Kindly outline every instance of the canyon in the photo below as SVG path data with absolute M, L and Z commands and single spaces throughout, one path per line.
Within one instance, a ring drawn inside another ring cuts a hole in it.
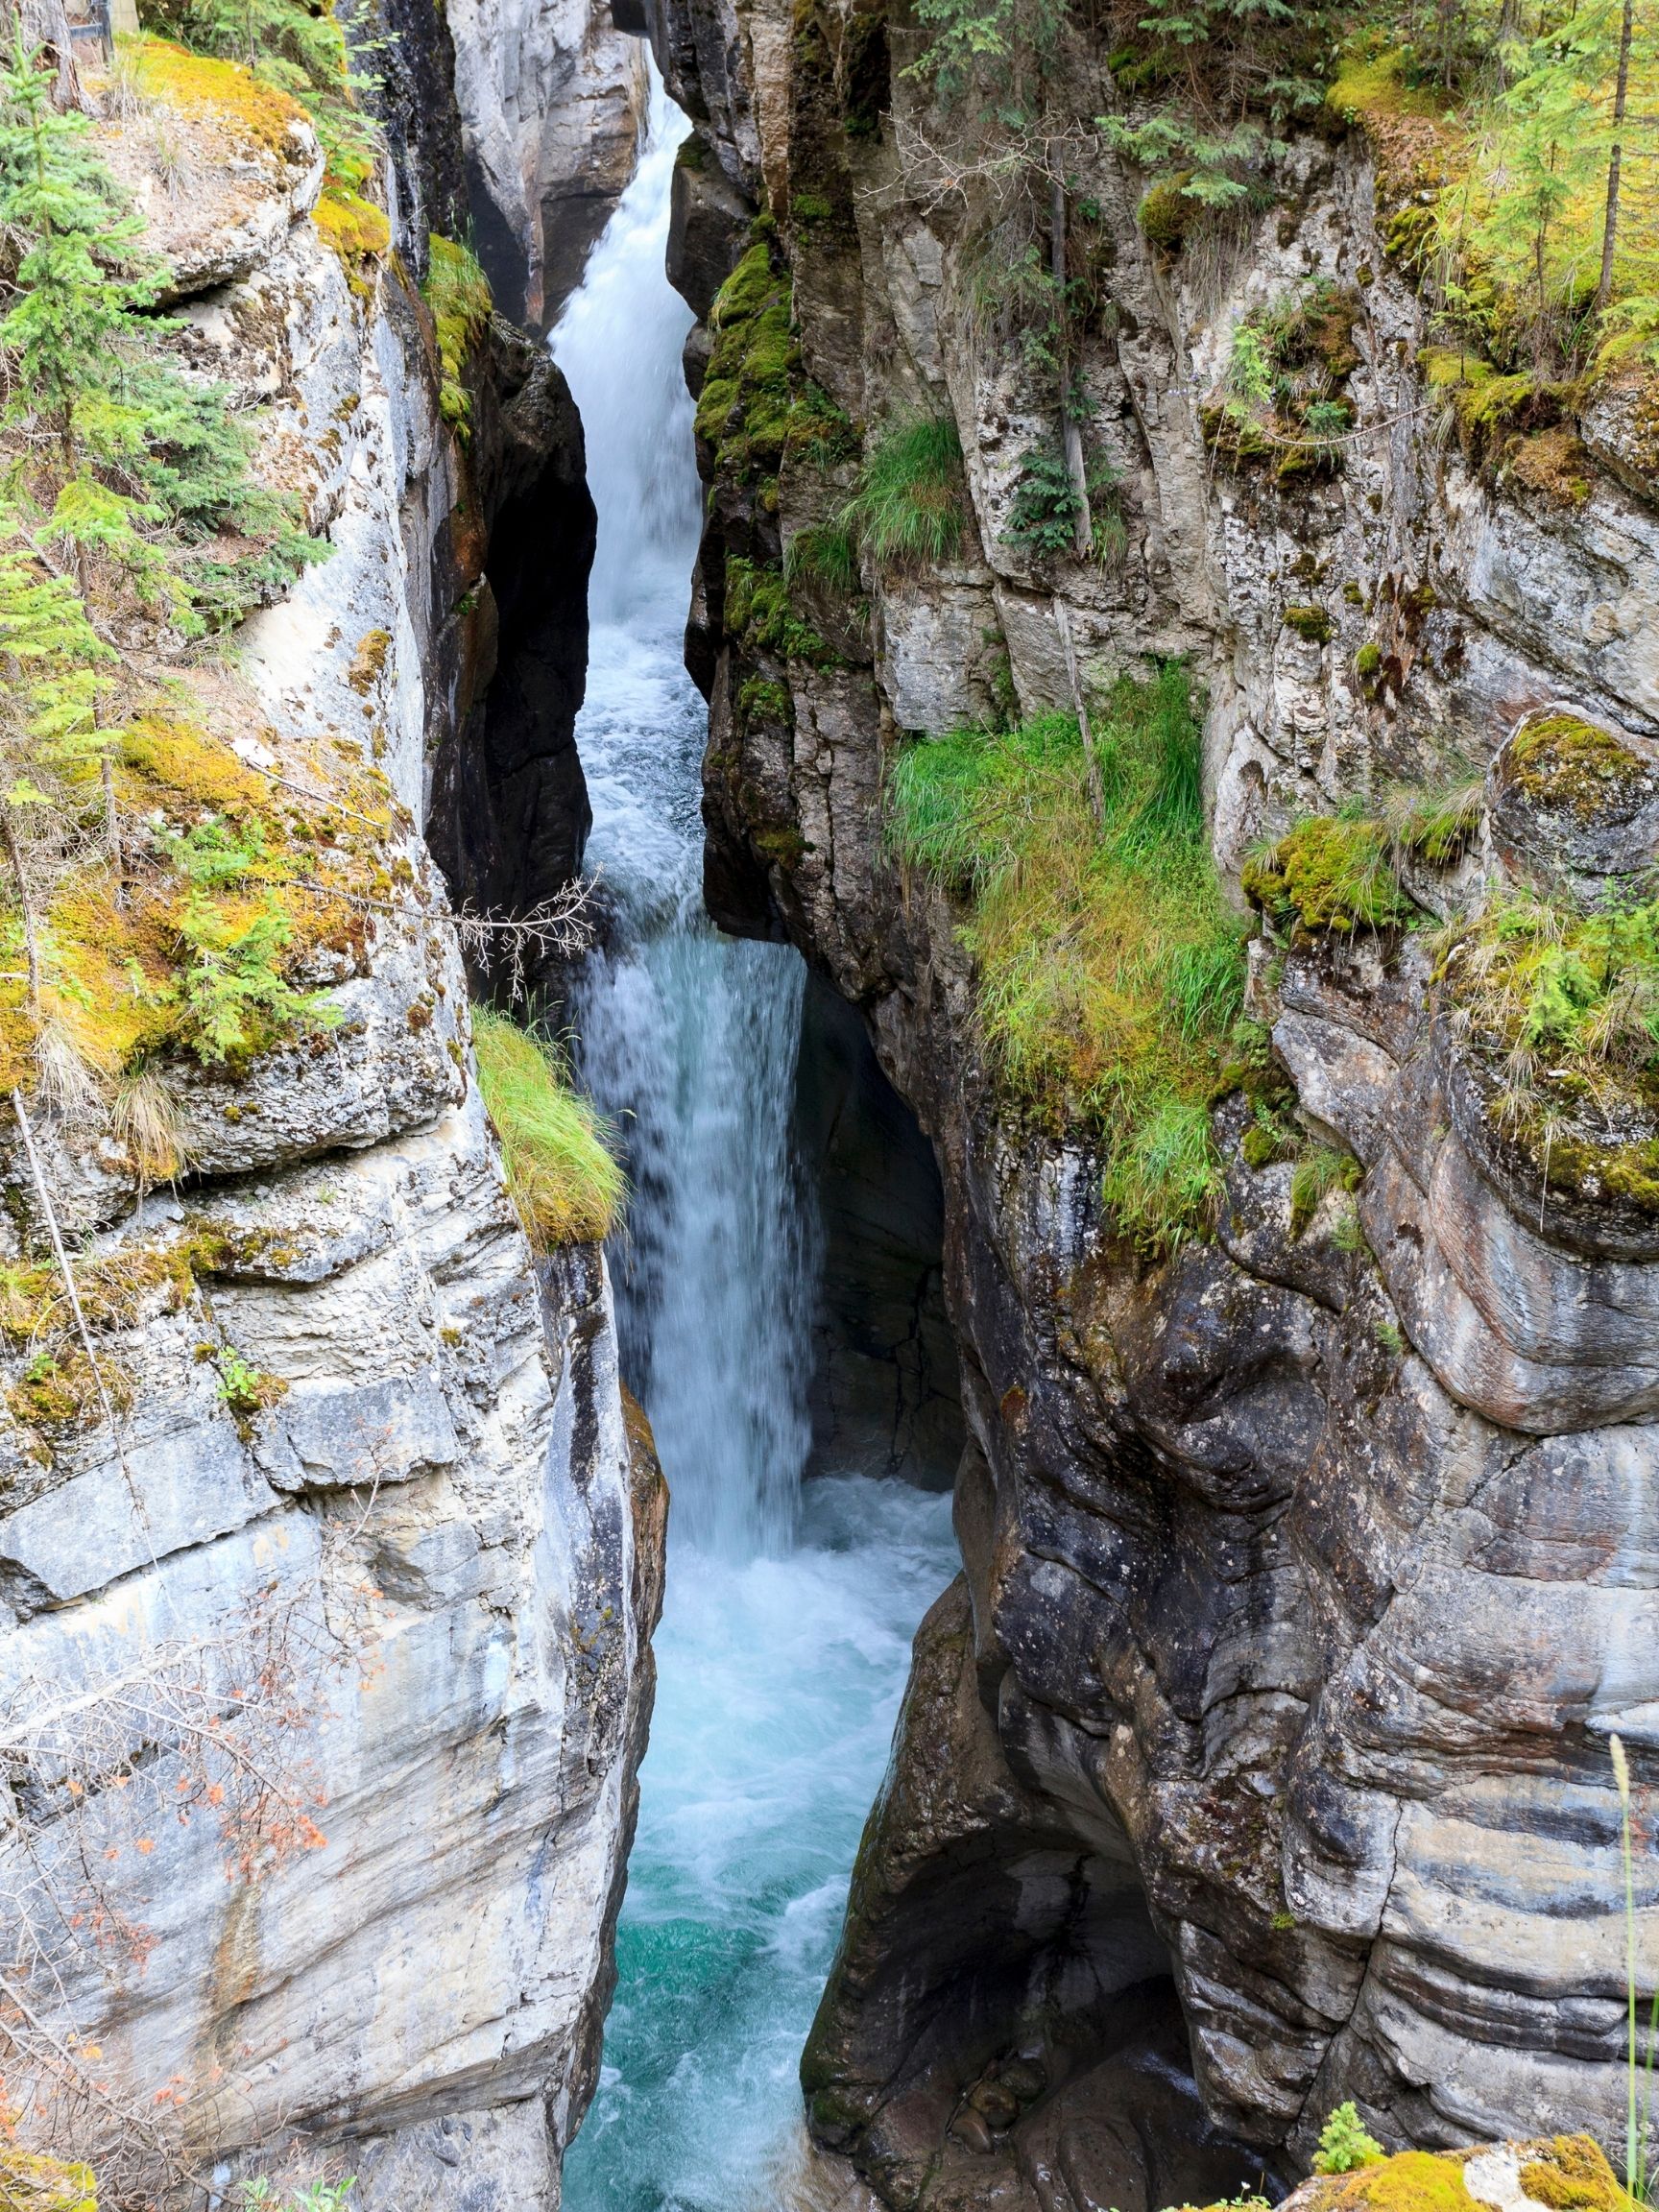
M 325 153 L 301 125 L 275 150 L 231 115 L 188 128 L 207 191 L 181 200 L 144 127 L 112 109 L 110 155 L 167 252 L 182 357 L 262 412 L 257 459 L 329 549 L 248 617 L 208 683 L 207 728 L 245 777 L 288 789 L 370 870 L 352 929 L 294 972 L 333 1012 L 244 1065 L 169 1068 L 180 1173 L 157 1174 L 84 1116 L 21 1095 L 0 1139 L 6 1275 L 57 1266 L 70 1294 L 53 1374 L 84 1358 L 94 1405 L 47 1405 L 36 1339 L 6 1336 L 0 1430 L 0 1894 L 14 1929 L 0 2094 L 136 2202 L 159 2166 L 209 2188 L 348 2176 L 365 2212 L 559 2204 L 598 2208 L 737 2201 L 856 2212 L 1145 2212 L 1289 2186 L 1347 2100 L 1388 2150 L 1625 2129 L 1629 1949 L 1651 1957 L 1659 1894 L 1645 1825 L 1626 1917 L 1615 1735 L 1646 1803 L 1659 1734 L 1659 1272 L 1648 1091 L 1575 1096 L 1541 1150 L 1512 1110 L 1458 919 L 1530 898 L 1609 914 L 1649 883 L 1659 809 L 1659 446 L 1647 371 L 1588 382 L 1501 466 L 1429 386 L 1430 315 L 1408 240 L 1431 121 L 1335 98 L 1284 132 L 1267 201 L 1157 236 L 1144 170 L 1103 129 L 1069 130 L 1020 237 L 1079 292 L 1065 401 L 986 260 L 1000 182 L 974 112 L 939 95 L 917 23 L 855 0 L 380 0 L 348 27 L 373 70 L 386 246 L 353 259 L 318 228 Z M 1199 713 L 1205 864 L 1250 932 L 1240 1042 L 1202 1104 L 1214 1178 L 1176 1234 L 1139 1235 L 1107 1199 L 1124 1115 L 1022 1093 L 986 1010 L 973 874 L 920 863 L 896 830 L 896 777 L 927 743 L 1113 713 L 1174 667 Z M 607 1243 L 528 1236 L 479 1087 L 469 998 L 513 997 L 491 929 L 587 879 L 585 952 L 531 955 L 531 986 L 627 1166 L 632 1213 Z M 884 560 L 846 529 L 884 426 L 943 425 L 959 529 L 937 558 Z M 1251 452 L 1231 379 L 1241 327 L 1317 348 L 1348 425 L 1304 466 Z M 1403 791 L 1450 827 L 1404 833 L 1381 905 L 1333 922 L 1298 838 Z M 430 297 L 434 234 L 470 238 L 494 298 L 454 380 Z M 1030 534 L 1032 456 L 1067 453 L 1085 423 L 1098 541 Z M 1093 20 L 1062 34 L 1079 111 L 1130 111 Z

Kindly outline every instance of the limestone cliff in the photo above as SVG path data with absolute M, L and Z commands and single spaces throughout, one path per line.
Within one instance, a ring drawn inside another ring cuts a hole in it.
M 28 2129 L 94 2162 L 105 2202 L 150 2200 L 166 2180 L 265 2169 L 301 2181 L 353 2172 L 368 2204 L 557 2204 L 560 2156 L 593 2084 L 650 1694 L 648 1640 L 660 1599 L 663 1498 L 647 1431 L 623 1408 L 609 1282 L 596 1245 L 534 1256 L 508 1194 L 470 1050 L 467 982 L 444 884 L 425 848 L 434 761 L 456 744 L 496 660 L 484 517 L 556 477 L 581 505 L 563 548 L 554 510 L 538 551 L 584 576 L 592 540 L 577 427 L 555 370 L 541 360 L 539 411 L 521 404 L 530 366 L 510 329 L 470 349 L 471 446 L 443 416 L 432 316 L 366 212 L 347 239 L 313 217 L 324 164 L 303 123 L 276 141 L 232 68 L 178 60 L 167 82 L 206 83 L 187 106 L 111 105 L 99 140 L 170 260 L 187 363 L 261 407 L 258 468 L 301 501 L 320 557 L 239 629 L 236 657 L 187 661 L 173 682 L 178 727 L 149 718 L 122 751 L 115 790 L 154 850 L 235 851 L 234 868 L 319 897 L 320 925 L 287 925 L 309 1014 L 262 1050 L 159 1059 L 144 1075 L 147 1121 L 24 1086 L 34 1160 L 10 1106 L 0 1146 L 7 1308 L 0 1396 L 0 1895 L 4 1895 L 3 2099 Z M 194 179 L 187 198 L 156 170 L 157 149 Z M 400 56 L 416 83 L 431 54 Z
M 1349 2095 L 1390 2144 L 1622 2124 L 1623 1927 L 1609 1730 L 1652 1781 L 1656 1265 L 1649 1101 L 1563 1119 L 1556 1162 L 1498 1108 L 1503 1074 L 1457 968 L 1422 922 L 1572 878 L 1589 902 L 1652 864 L 1659 517 L 1641 380 L 1535 425 L 1503 469 L 1425 390 L 1425 306 L 1403 248 L 1398 141 L 1340 123 L 1290 135 L 1265 213 L 1238 217 L 1191 252 L 1144 213 L 1145 179 L 1097 136 L 1067 151 L 1090 299 L 1075 372 L 1119 536 L 1100 559 L 1034 544 L 1014 515 L 1035 451 L 1063 445 L 1051 364 L 1033 365 L 988 301 L 965 127 L 929 104 L 916 32 L 877 9 L 663 0 L 654 31 L 667 82 L 696 122 L 670 259 L 705 314 L 720 269 L 746 258 L 689 353 L 711 500 L 687 658 L 711 698 L 706 789 L 710 904 L 732 927 L 787 932 L 866 1016 L 884 1067 L 930 1133 L 945 1176 L 947 1284 L 971 1432 L 955 1491 L 966 1580 L 925 1625 L 894 1763 L 860 1855 L 842 1948 L 804 2065 L 811 2127 L 897 2205 L 1161 2203 L 1171 2141 L 1207 2160 L 1218 2128 L 1270 2160 Z M 1205 787 L 1215 862 L 1235 888 L 1246 858 L 1270 923 L 1252 954 L 1251 1007 L 1271 1031 L 1272 1057 L 1216 1086 L 1217 1189 L 1207 1233 L 1150 1257 L 1120 1235 L 1100 1195 L 1112 1129 L 1012 1100 L 961 938 L 969 888 L 896 862 L 886 790 L 903 735 L 1033 716 L 1179 654 L 1206 695 Z M 959 440 L 968 519 L 949 560 L 861 566 L 833 589 L 806 552 L 844 513 L 876 423 L 925 416 Z M 1341 326 L 1326 368 L 1346 425 L 1339 457 L 1228 445 L 1229 333 L 1288 301 L 1313 301 Z M 1297 905 L 1293 824 L 1461 777 L 1455 832 L 1404 855 L 1400 903 L 1357 926 Z M 1124 102 L 1086 41 L 1064 65 L 1101 108 Z M 1349 1154 L 1337 1186 L 1296 1181 L 1309 1143 Z M 1574 782 L 1568 731 L 1608 772 Z M 1178 2110 L 1185 2045 L 1204 2109 Z
M 456 84 L 465 138 L 467 173 L 477 248 L 504 312 L 540 332 L 549 329 L 630 175 L 642 125 L 646 93 L 643 41 L 616 28 L 608 0 L 458 0 L 447 18 L 457 56 Z

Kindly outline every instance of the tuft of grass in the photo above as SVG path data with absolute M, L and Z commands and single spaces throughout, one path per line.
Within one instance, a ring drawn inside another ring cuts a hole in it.
M 1290 1182 L 1290 1235 L 1293 1241 L 1303 1235 L 1326 1196 L 1334 1190 L 1353 1191 L 1362 1178 L 1361 1165 L 1351 1154 L 1326 1146 L 1315 1146 L 1295 1164 Z
M 464 380 L 467 359 L 473 345 L 488 325 L 493 304 L 489 279 L 469 248 L 433 232 L 429 237 L 429 272 L 421 294 L 433 314 L 441 364 L 440 412 L 464 442 L 470 432 L 471 398 Z
M 555 1052 L 544 1043 L 491 1008 L 473 1010 L 473 1039 L 483 1099 L 500 1141 L 509 1192 L 533 1249 L 542 1252 L 565 1243 L 602 1241 L 616 1224 L 627 1193 L 624 1172 L 609 1147 L 607 1126 L 591 1103 L 572 1091 Z
M 786 581 L 817 581 L 837 593 L 852 595 L 858 590 L 860 581 L 857 549 L 849 528 L 828 522 L 804 529 L 792 540 L 786 555 L 784 572 Z
M 1242 1007 L 1244 926 L 1223 902 L 1210 852 L 1202 794 L 1200 735 L 1186 669 L 1173 663 L 1149 682 L 1119 681 L 1096 720 L 1095 744 L 1106 805 L 1098 834 L 1090 810 L 1081 740 L 1074 718 L 1052 713 L 1002 735 L 972 731 L 905 747 L 895 763 L 888 787 L 891 842 L 901 858 L 939 876 L 968 905 L 962 939 L 975 961 L 977 1007 L 996 1072 L 1015 1102 L 1052 1128 L 1083 1123 L 1106 1140 L 1103 1194 L 1124 1235 L 1146 1254 L 1171 1249 L 1206 1225 L 1220 1186 L 1208 1112 L 1222 1069 L 1222 1048 Z
M 953 557 L 961 541 L 964 517 L 960 438 L 953 419 L 915 416 L 893 420 L 873 440 L 862 463 L 856 491 L 838 517 L 843 528 L 865 546 L 880 565 L 900 567 L 936 564 Z

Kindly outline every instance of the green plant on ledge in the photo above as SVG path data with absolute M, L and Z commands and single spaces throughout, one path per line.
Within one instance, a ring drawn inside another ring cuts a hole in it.
M 1356 2105 L 1351 2100 L 1337 2106 L 1329 2116 L 1322 2130 L 1312 2165 L 1316 2174 L 1332 2176 L 1351 2173 L 1385 2157 L 1383 2147 L 1365 2129 Z
M 440 412 L 464 442 L 470 434 L 471 398 L 463 379 L 469 352 L 489 323 L 493 303 L 489 280 L 469 247 L 434 233 L 429 236 L 429 274 L 421 293 L 434 317 L 441 367 Z
M 533 1249 L 541 1253 L 566 1243 L 602 1241 L 616 1224 L 627 1193 L 624 1173 L 609 1147 L 607 1126 L 592 1104 L 573 1091 L 553 1049 L 504 1016 L 485 1007 L 473 1008 L 473 1040 L 483 1101 L 499 1137 L 509 1194 Z
M 937 564 L 952 558 L 961 543 L 964 523 L 960 437 L 954 420 L 919 415 L 895 419 L 874 437 L 860 469 L 857 489 L 838 517 L 843 528 L 868 550 L 878 565 L 895 568 Z
M 1221 1084 L 1224 1050 L 1242 1004 L 1244 927 L 1223 900 L 1211 858 L 1202 797 L 1200 733 L 1185 667 L 1172 663 L 1148 682 L 1119 681 L 1096 716 L 1095 744 L 1106 805 L 1099 832 L 1091 814 L 1080 733 L 1073 717 L 1052 713 L 1000 735 L 973 730 L 908 745 L 895 762 L 888 786 L 889 840 L 902 859 L 939 876 L 966 904 L 961 938 L 974 960 L 977 1009 L 995 1069 L 1011 1100 L 1048 1128 L 1084 1124 L 1104 1142 L 1103 1195 L 1120 1232 L 1147 1255 L 1172 1248 L 1206 1226 L 1220 1186 L 1209 1108 Z

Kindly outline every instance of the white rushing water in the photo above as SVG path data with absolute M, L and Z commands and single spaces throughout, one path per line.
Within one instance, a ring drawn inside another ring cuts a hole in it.
M 573 1002 L 581 1077 L 622 1131 L 634 1190 L 627 1231 L 613 1253 L 626 1373 L 651 1417 L 671 1492 L 668 1595 L 657 1644 L 659 1684 L 600 2089 L 565 2168 L 568 2212 L 760 2212 L 779 2201 L 775 2177 L 800 2129 L 796 2066 L 834 1944 L 858 1831 L 878 1782 L 906 1670 L 909 1633 L 954 1567 L 946 1500 L 848 1475 L 802 1483 L 816 1254 L 814 1216 L 789 1132 L 805 969 L 791 949 L 721 939 L 702 910 L 699 795 L 707 715 L 680 657 L 700 514 L 689 403 L 679 360 L 691 317 L 663 277 L 670 171 L 686 125 L 652 72 L 650 129 L 639 165 L 551 340 L 582 414 L 600 531 L 590 595 L 590 669 L 577 737 L 594 810 L 589 863 L 602 872 L 613 926 L 587 965 Z

